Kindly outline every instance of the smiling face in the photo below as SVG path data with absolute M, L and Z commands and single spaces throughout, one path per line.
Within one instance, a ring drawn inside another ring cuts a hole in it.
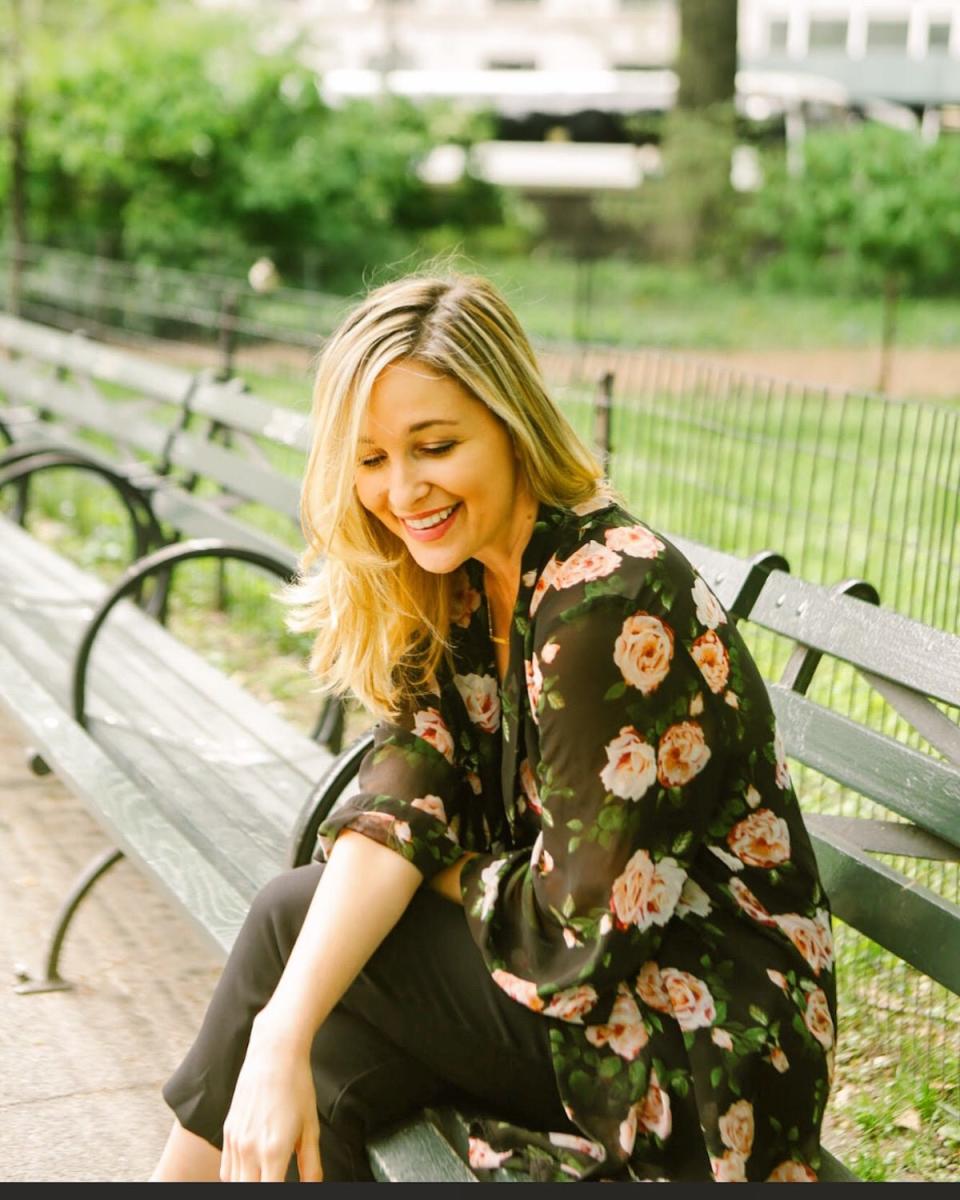
M 508 576 L 518 564 L 531 527 L 530 512 L 536 510 L 505 425 L 486 405 L 472 396 L 458 383 L 413 360 L 400 360 L 384 370 L 373 387 L 361 429 L 355 477 L 357 495 L 362 505 L 403 541 L 415 561 L 426 570 L 439 575 L 453 571 L 472 556 L 495 574 Z

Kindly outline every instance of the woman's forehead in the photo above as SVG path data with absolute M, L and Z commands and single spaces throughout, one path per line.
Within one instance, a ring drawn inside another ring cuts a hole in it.
M 404 361 L 387 367 L 375 381 L 361 419 L 361 432 L 369 436 L 371 431 L 381 430 L 397 434 L 417 432 L 428 424 L 463 424 L 482 417 L 487 408 L 466 391 L 458 381 L 434 371 L 420 363 Z

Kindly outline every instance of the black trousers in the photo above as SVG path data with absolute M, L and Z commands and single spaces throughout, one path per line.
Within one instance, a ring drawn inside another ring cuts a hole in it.
M 319 1030 L 312 1046 L 312 1063 L 321 1127 L 321 1152 L 325 1180 L 372 1180 L 364 1145 L 369 1133 L 430 1103 L 465 1103 L 530 1129 L 578 1132 L 565 1115 L 557 1090 L 549 1049 L 549 1030 L 554 1020 L 534 1013 L 507 997 L 490 977 L 459 906 L 422 887 L 404 914 Z M 221 1148 L 223 1125 L 246 1050 L 252 1022 L 271 996 L 300 929 L 324 867 L 312 864 L 285 872 L 269 883 L 257 897 L 228 959 L 195 1042 L 162 1092 L 183 1127 Z

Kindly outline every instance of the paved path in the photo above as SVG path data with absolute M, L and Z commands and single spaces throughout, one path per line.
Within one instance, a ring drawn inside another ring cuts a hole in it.
M 109 842 L 83 806 L 52 777 L 37 778 L 27 769 L 20 730 L 0 711 L 0 1029 L 0 1181 L 143 1181 L 149 1177 L 172 1120 L 159 1088 L 191 1042 L 222 964 L 190 924 L 130 865 L 121 861 L 97 886 L 81 908 L 67 940 L 60 971 L 78 986 L 75 991 L 26 996 L 14 992 L 14 963 L 40 968 L 55 912 L 76 873 Z

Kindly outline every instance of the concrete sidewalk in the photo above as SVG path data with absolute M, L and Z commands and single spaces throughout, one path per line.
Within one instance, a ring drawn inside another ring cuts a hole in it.
M 77 985 L 74 991 L 32 995 L 16 994 L 15 964 L 23 963 L 35 974 L 42 966 L 53 918 L 74 878 L 93 856 L 111 844 L 83 807 L 53 776 L 38 778 L 29 773 L 19 729 L 0 712 L 0 1081 L 0 1181 L 145 1181 L 150 1175 L 173 1119 L 160 1096 L 161 1085 L 192 1041 L 222 964 L 190 924 L 133 866 L 121 861 L 96 886 L 75 916 L 61 960 L 61 974 Z

